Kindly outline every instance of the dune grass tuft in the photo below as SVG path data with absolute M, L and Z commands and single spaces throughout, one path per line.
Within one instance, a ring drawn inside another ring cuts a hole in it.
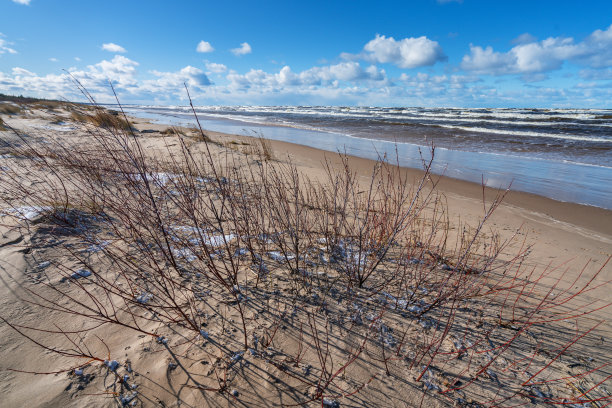
M 106 129 L 112 129 L 124 131 L 129 131 L 132 129 L 132 125 L 123 117 L 117 112 L 100 109 L 96 109 L 94 113 L 83 113 L 82 111 L 72 110 L 71 116 L 74 121 L 82 123 L 89 123 L 96 127 Z
M 0 104 L 0 114 L 13 115 L 15 115 L 20 113 L 22 109 L 18 106 L 11 104 L 7 103 L 4 103 Z
M 178 128 L 174 127 L 169 127 L 165 129 L 161 131 L 160 130 L 160 134 L 165 135 L 170 135 L 184 136 L 186 135 L 184 131 Z

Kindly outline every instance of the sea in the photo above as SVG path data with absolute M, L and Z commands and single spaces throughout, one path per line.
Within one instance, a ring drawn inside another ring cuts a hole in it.
M 280 140 L 371 159 L 384 158 L 407 167 L 420 168 L 431 156 L 432 146 L 435 146 L 433 173 L 484 184 L 490 187 L 523 191 L 558 200 L 612 209 L 612 109 L 509 109 L 386 107 L 296 106 L 195 106 L 195 112 L 188 106 L 127 105 L 122 107 L 128 114 L 168 125 L 194 125 L 196 114 L 204 130 L 208 130 Z

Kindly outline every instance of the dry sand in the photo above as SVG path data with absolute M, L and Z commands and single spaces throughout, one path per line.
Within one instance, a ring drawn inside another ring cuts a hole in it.
M 531 194 L 510 191 L 487 225 L 506 239 L 518 233 L 518 245 L 525 244 L 533 246 L 528 261 L 532 266 L 560 268 L 554 274 L 567 270 L 564 280 L 568 285 L 586 265 L 585 281 L 612 256 L 612 211 L 576 204 L 559 202 Z M 64 373 L 48 375 L 35 375 L 7 370 L 50 372 L 65 368 L 65 360 L 39 348 L 13 331 L 5 323 L 0 323 L 0 405 L 4 407 L 39 407 L 116 406 L 112 385 L 114 380 L 102 366 L 87 367 L 87 373 L 96 377 L 85 378 Z M 118 332 L 101 329 L 96 331 L 114 351 L 121 348 L 124 355 L 115 354 L 114 358 L 129 360 L 138 368 L 139 404 L 147 406 L 278 406 L 278 400 L 272 402 L 281 381 L 292 382 L 276 367 L 259 364 L 249 355 L 253 367 L 266 368 L 267 382 L 238 385 L 241 398 L 193 396 L 194 391 L 185 386 L 186 380 L 180 372 L 168 369 L 169 360 L 162 345 L 142 336 L 124 336 Z M 58 315 L 54 311 L 41 312 L 16 297 L 28 285 L 35 285 L 42 268 L 32 263 L 34 258 L 27 246 L 39 244 L 37 235 L 10 228 L 10 222 L 4 217 L 0 237 L 0 309 L 2 317 L 36 327 L 40 320 L 51 321 Z M 479 185 L 440 176 L 437 189 L 448 202 L 449 219 L 457 232 L 463 225 L 477 225 L 483 215 L 483 189 Z M 422 394 L 404 383 L 400 366 L 394 377 L 380 376 L 353 400 L 342 400 L 342 406 L 419 406 Z M 326 159 L 334 166 L 341 166 L 340 159 L 335 154 L 300 145 L 271 141 L 274 157 L 281 162 L 291 162 L 301 171 L 315 179 L 324 177 L 323 163 Z M 51 124 L 58 114 L 36 111 L 27 116 L 4 117 L 5 122 L 24 133 L 77 139 L 87 137 L 78 123 Z M 583 348 L 584 355 L 597 357 L 599 362 L 609 362 L 612 355 L 610 324 L 606 323 L 598 328 L 597 335 L 601 340 L 597 347 Z M 598 307 L 612 301 L 608 283 L 585 295 Z M 213 139 L 240 151 L 241 146 L 229 142 L 255 143 L 246 137 L 206 132 Z M 352 157 L 349 164 L 365 181 L 369 177 L 374 161 Z M 168 127 L 133 119 L 138 130 L 160 131 Z M 158 146 L 162 142 L 159 133 L 141 133 L 144 143 Z M 428 396 L 422 406 L 447 406 L 449 401 Z M 609 265 L 597 279 L 596 283 L 601 284 L 612 279 L 612 269 Z M 602 309 L 591 315 L 592 320 L 609 320 L 610 309 Z M 489 202 L 499 192 L 484 188 L 485 202 Z M 418 179 L 423 174 L 419 170 L 405 169 L 410 178 Z M 0 138 L 7 140 L 13 138 L 9 132 L 0 132 Z M 33 252 L 50 256 L 43 248 Z M 196 361 L 185 360 L 188 364 L 195 365 Z M 413 375 L 406 371 L 405 376 Z

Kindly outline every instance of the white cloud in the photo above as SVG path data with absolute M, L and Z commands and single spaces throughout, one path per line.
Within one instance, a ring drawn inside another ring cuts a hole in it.
M 612 24 L 605 30 L 595 30 L 582 44 L 585 49 L 586 47 L 584 54 L 579 57 L 579 62 L 592 68 L 605 68 L 612 67 Z
M 349 82 L 374 81 L 385 84 L 387 80 L 386 75 L 384 70 L 380 70 L 374 66 L 370 66 L 364 69 L 358 62 L 344 62 L 334 65 L 319 67 L 313 67 L 298 73 L 294 73 L 289 66 L 285 66 L 277 73 L 268 73 L 262 70 L 256 70 L 252 69 L 243 75 L 237 73 L 232 71 L 226 76 L 230 83 L 230 88 L 235 89 L 249 89 L 255 87 L 259 87 L 264 91 L 274 89 L 283 89 L 289 87 L 339 87 L 340 81 Z
M 320 71 L 325 73 L 328 69 L 332 78 L 345 81 L 355 81 L 364 80 L 381 81 L 386 79 L 384 70 L 379 70 L 376 66 L 372 65 L 365 69 L 363 69 L 357 62 L 344 62 L 324 68 Z
M 521 35 L 515 40 L 518 44 L 506 52 L 496 52 L 490 46 L 485 48 L 478 46 L 470 45 L 470 54 L 464 56 L 461 65 L 462 69 L 479 73 L 495 75 L 516 74 L 533 74 L 549 72 L 561 68 L 564 62 L 569 61 L 592 68 L 604 68 L 612 66 L 612 24 L 608 29 L 595 31 L 581 42 L 575 42 L 573 38 L 557 37 L 551 37 L 538 42 L 526 34 Z
M 82 59 L 78 57 L 74 57 L 75 60 L 80 62 L 81 60 Z
M 36 74 L 32 73 L 32 72 L 25 69 L 18 67 L 16 67 L 12 69 L 12 71 L 13 75 L 18 76 L 36 76 Z
M 504 73 L 509 73 L 508 70 L 513 63 L 513 56 L 508 54 L 503 54 L 498 52 L 494 52 L 491 46 L 484 48 L 470 44 L 470 56 L 464 56 L 461 65 L 461 69 L 483 73 L 495 73 L 499 74 Z
M 15 3 L 25 5 L 29 5 L 31 1 L 32 0 L 11 0 Z
M 3 39 L 4 35 L 0 32 L 0 55 L 7 53 L 11 54 L 15 54 L 18 52 L 12 48 L 8 46 L 13 44 Z
M 93 66 L 89 66 L 90 70 L 105 74 L 112 79 L 117 78 L 133 77 L 136 72 L 136 67 L 140 64 L 124 56 L 117 55 L 110 61 L 104 60 L 98 63 Z
M 226 65 L 204 61 L 206 68 L 189 66 L 171 72 L 151 71 L 139 73 L 140 64 L 122 55 L 115 55 L 111 58 L 83 68 L 70 68 L 68 73 L 41 75 L 19 67 L 0 72 L 0 92 L 76 100 L 84 100 L 69 75 L 79 80 L 99 103 L 115 102 L 108 83 L 111 79 L 122 103 L 145 103 L 174 104 L 185 99 L 186 95 L 183 84 L 186 83 L 195 102 L 207 104 L 309 105 L 354 105 L 361 104 L 387 106 L 393 105 L 418 106 L 556 106 L 590 107 L 606 106 L 612 98 L 612 87 L 598 86 L 589 81 L 573 86 L 545 88 L 527 84 L 511 89 L 494 84 L 490 79 L 482 80 L 477 74 L 459 75 L 449 71 L 443 74 L 405 72 L 398 78 L 388 78 L 386 72 L 378 66 L 356 61 L 345 61 L 335 64 L 325 64 L 294 72 L 287 64 L 278 70 L 269 72 L 253 69 L 246 72 L 228 71 Z M 579 74 L 586 79 L 612 78 L 611 69 L 586 68 Z M 588 41 L 599 44 L 607 40 L 605 30 L 589 36 Z M 527 81 L 538 81 L 546 76 L 542 73 L 517 73 Z M 497 57 L 503 63 L 505 54 L 484 48 L 485 57 Z M 215 76 L 215 84 L 209 78 L 209 72 L 226 73 L 223 77 Z M 586 61 L 594 55 L 583 53 L 575 57 Z
M 249 54 L 252 52 L 251 46 L 246 42 L 243 42 L 239 48 L 235 48 L 230 50 L 234 55 L 238 56 L 242 55 Z
M 127 52 L 126 49 L 121 46 L 114 43 L 106 43 L 101 46 L 103 50 L 115 53 L 123 53 Z
M 150 71 L 157 79 L 143 81 L 140 90 L 154 93 L 158 92 L 175 93 L 180 95 L 184 93 L 184 83 L 191 89 L 199 89 L 211 85 L 212 83 L 203 71 L 193 66 L 187 66 L 176 72 L 170 72 Z
M 211 62 L 206 62 L 205 65 L 207 70 L 214 73 L 222 73 L 226 71 L 227 71 L 227 66 L 223 64 Z
M 10 74 L 0 72 L 0 93 L 19 93 L 50 98 L 67 98 L 73 100 L 83 100 L 83 97 L 74 83 L 73 78 L 79 81 L 99 103 L 114 102 L 114 97 L 108 85 L 111 80 L 121 102 L 136 101 L 168 100 L 174 98 L 183 99 L 185 95 L 184 84 L 186 83 L 189 89 L 201 94 L 205 88 L 212 84 L 203 71 L 190 65 L 175 72 L 166 72 L 152 71 L 153 79 L 140 79 L 137 72 L 138 62 L 129 59 L 124 56 L 117 55 L 111 60 L 104 60 L 80 70 L 72 67 L 68 73 L 40 75 L 19 67 L 12 68 Z
M 48 61 L 54 62 L 58 62 L 58 59 L 53 57 L 48 59 L 50 60 Z
M 210 43 L 202 40 L 202 41 L 199 42 L 196 48 L 196 51 L 200 53 L 208 53 L 214 51 L 214 49 Z
M 431 66 L 440 61 L 444 61 L 447 59 L 440 45 L 424 36 L 416 38 L 405 38 L 398 41 L 393 38 L 377 34 L 375 38 L 366 44 L 362 53 L 356 55 L 344 53 L 340 56 L 346 59 L 362 59 L 377 63 L 390 63 L 402 68 L 413 68 L 427 66 Z

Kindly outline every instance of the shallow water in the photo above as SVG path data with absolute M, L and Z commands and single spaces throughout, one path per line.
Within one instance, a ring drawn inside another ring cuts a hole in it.
M 480 183 L 483 177 L 488 186 L 504 188 L 512 183 L 512 189 L 529 192 L 555 199 L 612 209 L 612 122 L 611 110 L 456 109 L 297 107 L 202 107 L 196 109 L 204 129 L 240 135 L 262 135 L 267 138 L 295 143 L 332 151 L 342 151 L 355 156 L 374 159 L 384 155 L 394 158 L 397 152 L 401 166 L 422 168 L 421 153 L 426 160 L 430 156 L 428 145 L 436 144 L 434 173 Z M 195 121 L 188 107 L 124 106 L 129 114 L 168 124 L 191 126 Z

